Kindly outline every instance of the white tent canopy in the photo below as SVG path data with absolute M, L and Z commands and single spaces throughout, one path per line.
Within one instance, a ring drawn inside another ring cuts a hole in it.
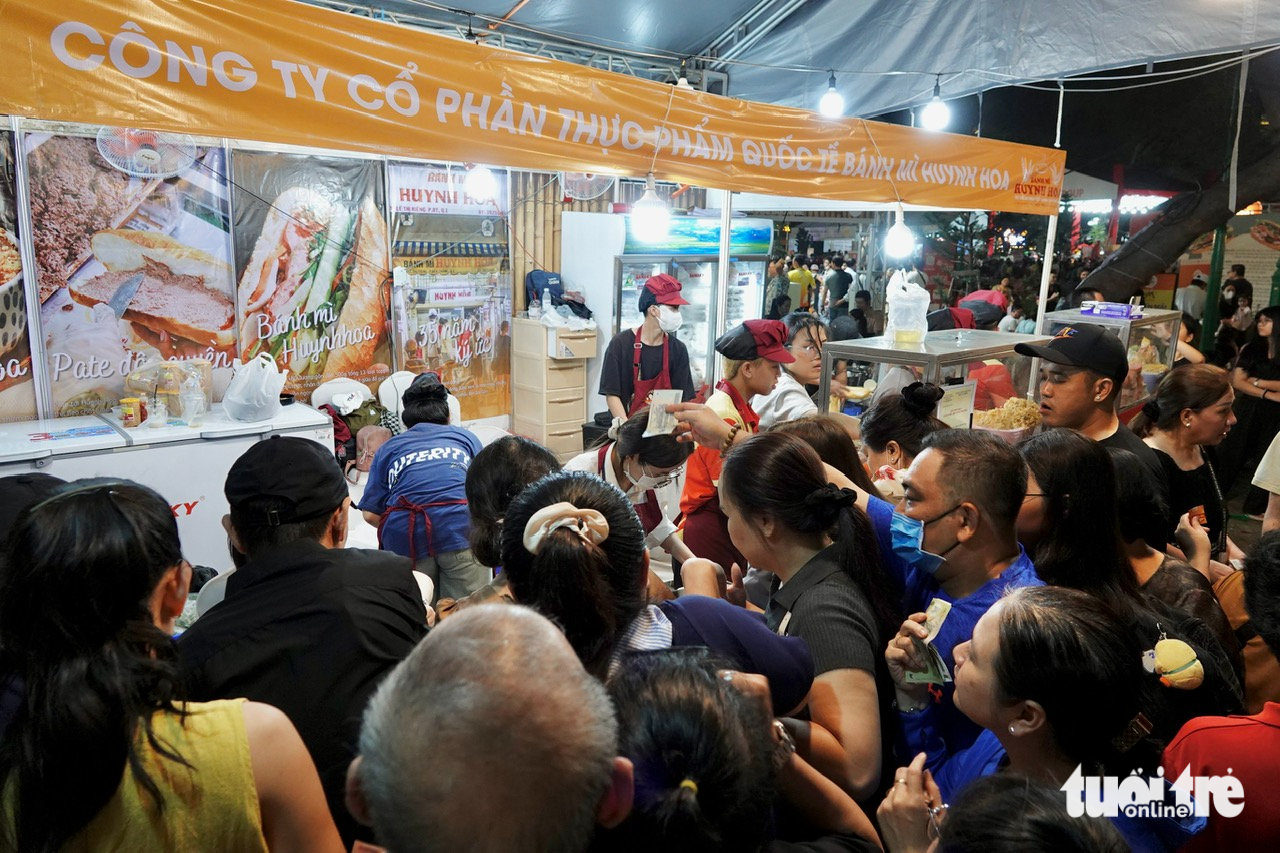
M 706 0 L 542 0 L 513 4 L 512 0 L 475 0 L 467 5 L 482 39 L 592 65 L 673 79 L 681 59 L 695 58 L 694 67 L 728 75 L 726 94 L 755 101 L 814 109 L 833 69 L 849 115 L 869 116 L 927 102 L 939 75 L 943 98 L 954 98 L 1009 84 L 1046 80 L 1149 62 L 1219 54 L 1280 44 L 1280 2 L 1265 0 L 1005 0 L 996 3 L 937 0 Z M 309 0 L 315 4 L 401 20 L 456 35 L 468 25 L 465 13 L 420 0 L 384 0 L 354 6 L 337 0 Z

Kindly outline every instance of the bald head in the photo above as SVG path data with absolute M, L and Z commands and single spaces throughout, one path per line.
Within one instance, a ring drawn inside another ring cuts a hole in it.
M 385 681 L 368 706 L 361 731 L 358 782 L 380 842 L 393 853 L 440 851 L 580 851 L 587 847 L 596 821 L 597 808 L 610 785 L 617 741 L 616 722 L 604 688 L 585 672 L 572 648 L 552 623 L 530 609 L 513 605 L 484 605 L 464 610 L 441 623 Z

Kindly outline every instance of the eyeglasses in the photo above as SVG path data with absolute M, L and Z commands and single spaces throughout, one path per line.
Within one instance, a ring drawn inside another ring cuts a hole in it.
M 1027 499 L 1036 497 L 1043 498 L 1047 497 L 1047 493 L 1025 493 L 1023 500 L 1024 504 Z
M 663 475 L 654 474 L 650 472 L 649 467 L 645 463 L 641 462 L 642 471 L 646 477 L 650 477 L 656 480 L 653 489 L 662 488 L 668 486 L 677 478 L 683 475 L 686 467 L 682 465 Z

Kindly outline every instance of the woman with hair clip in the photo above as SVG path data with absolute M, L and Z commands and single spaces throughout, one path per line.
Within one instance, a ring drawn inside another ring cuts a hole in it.
M 630 760 L 635 769 L 633 806 L 626 820 L 611 830 L 599 830 L 591 850 L 624 853 L 661 850 L 676 853 L 740 852 L 789 853 L 848 851 L 870 853 L 881 850 L 871 820 L 847 794 L 797 757 L 769 709 L 768 690 L 761 676 L 738 672 L 702 648 L 632 653 L 606 684 L 618 714 L 619 755 Z M 802 823 L 806 841 L 773 840 L 801 834 L 788 831 L 793 820 L 772 820 L 775 806 L 788 807 L 783 814 Z
M 933 415 L 944 394 L 943 389 L 935 384 L 914 382 L 905 387 L 900 394 L 888 394 L 877 400 L 861 418 L 860 435 L 876 490 L 885 500 L 894 501 L 903 497 L 898 475 L 906 469 L 920 452 L 925 437 L 948 426 Z
M 565 463 L 564 469 L 595 474 L 624 492 L 633 505 L 644 529 L 647 547 L 661 547 L 670 555 L 674 564 L 684 563 L 695 556 L 677 534 L 677 527 L 666 515 L 655 490 L 669 486 L 680 474 L 693 449 L 686 443 L 680 443 L 671 435 L 644 436 L 649 417 L 649 409 L 645 407 L 638 410 L 623 423 L 611 428 L 607 441 Z
M 588 473 L 566 471 L 544 477 L 521 492 L 508 507 L 503 524 L 502 547 L 503 566 L 514 600 L 536 609 L 560 625 L 587 670 L 601 679 L 617 670 L 626 651 L 702 645 L 728 657 L 738 669 L 767 676 L 776 714 L 786 714 L 803 703 L 813 681 L 813 661 L 804 642 L 777 636 L 758 617 L 728 603 L 700 596 L 688 596 L 655 604 L 647 604 L 648 554 L 641 525 L 628 499 L 617 488 Z
M 1231 373 L 1231 384 L 1237 394 L 1234 409 L 1238 422 L 1219 450 L 1221 481 L 1223 494 L 1229 494 L 1241 470 L 1260 459 L 1280 428 L 1280 306 L 1270 306 L 1259 311 Z M 1244 504 L 1244 513 L 1260 516 L 1265 510 L 1266 492 L 1250 485 Z
M 890 684 L 880 652 L 898 625 L 898 594 L 880 565 L 875 537 L 866 515 L 855 506 L 856 493 L 829 485 L 823 463 L 811 447 L 796 436 L 774 431 L 755 437 L 735 448 L 726 460 L 721 481 L 721 498 L 733 540 L 752 565 L 775 575 L 767 611 L 768 625 L 781 635 L 805 639 L 813 653 L 816 676 L 806 719 L 786 721 L 806 760 L 859 801 L 869 801 L 881 790 L 882 766 L 892 751 L 892 727 L 880 725 L 889 718 Z
M 899 707 L 918 707 L 918 711 L 899 714 L 906 746 L 917 755 L 909 767 L 898 768 L 891 791 L 879 809 L 880 822 L 891 840 L 910 841 L 890 849 L 922 850 L 929 844 L 931 825 L 944 821 L 951 800 L 974 779 L 1000 772 L 1062 787 L 1077 779 L 1083 803 L 1083 776 L 1127 776 L 1132 772 L 1155 778 L 1165 741 L 1152 735 L 1150 703 L 1171 690 L 1143 668 L 1143 647 L 1133 635 L 1124 616 L 1085 593 L 1060 587 L 1018 588 L 996 603 L 977 623 L 972 639 L 955 648 L 955 705 L 984 730 L 971 747 L 949 754 L 936 726 L 936 706 L 928 700 L 927 685 L 906 683 L 906 673 L 927 666 L 912 637 L 897 637 L 884 653 L 896 686 Z M 1127 817 L 1122 810 L 1112 821 L 1134 851 L 1174 851 L 1204 828 L 1205 817 Z M 1171 793 L 1163 806 L 1174 804 Z
M 1243 705 L 1239 685 L 1227 653 L 1209 628 L 1200 620 L 1187 615 L 1142 592 L 1121 538 L 1118 522 L 1116 471 L 1106 448 L 1070 429 L 1051 429 L 1022 443 L 1020 450 L 1029 467 L 1027 494 L 1017 519 L 1018 538 L 1032 556 L 1038 576 L 1047 584 L 1081 590 L 1117 609 L 1149 650 L 1163 634 L 1184 640 L 1193 647 L 1204 669 L 1203 684 L 1193 689 L 1169 690 L 1164 709 L 1149 714 L 1158 736 L 1171 739 L 1183 723 L 1196 716 L 1233 714 Z
M 1229 374 L 1221 368 L 1206 364 L 1189 364 L 1169 371 L 1161 378 L 1154 398 L 1147 401 L 1130 424 L 1130 429 L 1155 451 L 1165 475 L 1169 499 L 1166 541 L 1183 515 L 1196 510 L 1194 523 L 1200 525 L 1198 516 L 1202 512 L 1213 543 L 1213 559 L 1223 561 L 1244 556 L 1229 538 L 1225 481 L 1220 481 L 1215 470 L 1215 449 L 1231 431 L 1237 420 L 1232 410 L 1235 397 Z
M 369 480 L 359 506 L 366 521 L 377 527 L 379 548 L 405 556 L 414 562 L 414 569 L 430 577 L 440 598 L 460 598 L 469 595 L 492 579 L 489 570 L 475 559 L 469 547 L 469 519 L 465 489 L 466 469 L 482 448 L 478 438 L 471 431 L 450 424 L 447 389 L 433 372 L 417 376 L 403 395 L 402 418 L 409 429 L 385 442 L 378 450 L 370 467 Z
M 0 850 L 27 853 L 104 849 L 165 851 L 182 849 L 340 851 L 342 847 L 313 762 L 291 722 L 276 708 L 239 699 L 185 704 L 171 634 L 185 603 L 192 567 L 182 558 L 176 523 L 167 501 L 150 489 L 127 481 L 81 480 L 24 511 L 17 520 L 0 559 L 0 683 L 7 680 L 22 699 L 12 720 L 0 720 Z

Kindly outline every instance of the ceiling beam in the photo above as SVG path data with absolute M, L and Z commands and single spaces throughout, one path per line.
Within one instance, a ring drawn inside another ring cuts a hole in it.
M 715 58 L 707 63 L 708 67 L 722 71 L 727 65 L 726 60 L 734 59 L 748 50 L 771 32 L 777 26 L 805 4 L 805 0 L 761 0 L 723 33 L 709 43 L 702 53 Z

